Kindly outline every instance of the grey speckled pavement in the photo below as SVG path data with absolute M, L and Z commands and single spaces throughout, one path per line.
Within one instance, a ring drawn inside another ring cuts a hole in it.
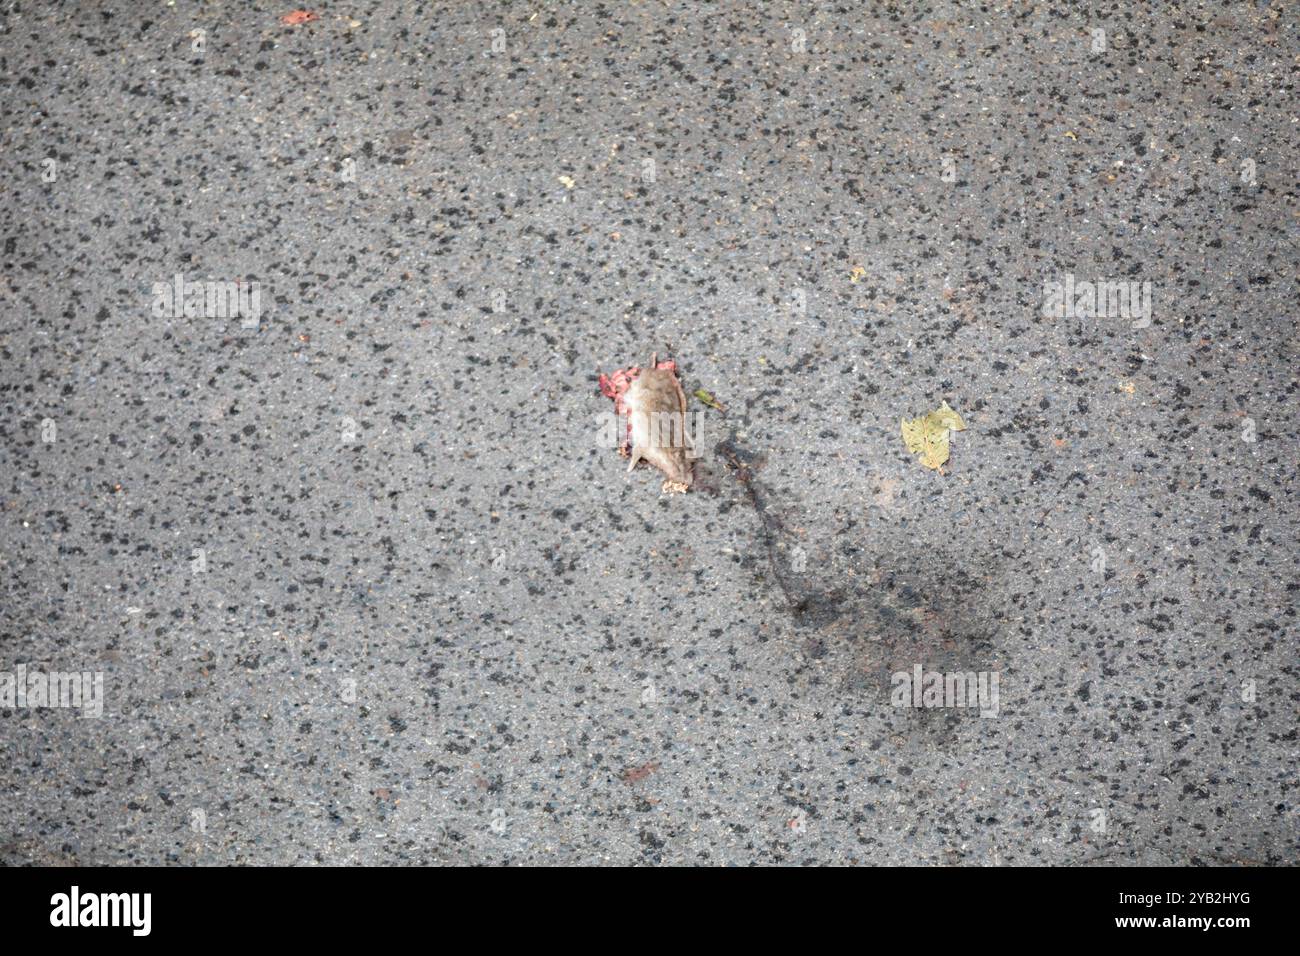
M 1298 18 L 1286 3 L 1028 4 L 317 3 L 314 21 L 282 24 L 293 3 L 4 2 L 0 35 L 2 557 L 0 861 L 10 863 L 1287 864 L 1298 860 L 1298 376 Z M 695 488 L 675 496 L 603 442 L 597 373 L 645 361 L 652 350 L 677 359 L 686 392 L 709 391 Z M 941 475 L 908 454 L 898 424 L 946 401 L 966 419 Z M 897 694 L 916 669 L 997 679 L 996 708 Z M 85 674 L 83 711 L 18 697 L 50 674 Z M 1091 282 L 1120 283 L 1089 304 Z M 187 294 L 187 281 L 235 296 Z

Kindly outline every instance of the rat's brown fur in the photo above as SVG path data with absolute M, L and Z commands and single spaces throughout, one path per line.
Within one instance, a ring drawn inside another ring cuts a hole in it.
M 632 429 L 632 446 L 629 473 L 642 458 L 661 470 L 670 482 L 689 487 L 693 479 L 691 462 L 687 454 L 689 440 L 685 425 L 686 398 L 674 371 L 657 369 L 657 356 L 652 356 L 649 366 L 638 375 L 624 397 Z

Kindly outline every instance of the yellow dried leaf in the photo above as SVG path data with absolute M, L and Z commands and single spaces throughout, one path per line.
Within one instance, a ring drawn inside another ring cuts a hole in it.
M 948 460 L 950 452 L 949 437 L 951 432 L 964 430 L 966 426 L 959 414 L 949 407 L 945 400 L 938 409 L 918 418 L 901 422 L 901 434 L 906 445 L 912 453 L 918 455 L 922 465 L 937 470 Z

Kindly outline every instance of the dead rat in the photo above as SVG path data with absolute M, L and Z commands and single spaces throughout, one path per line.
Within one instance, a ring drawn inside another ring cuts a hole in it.
M 619 392 L 613 397 L 627 410 L 631 443 L 629 473 L 641 459 L 656 467 L 666 475 L 664 490 L 683 492 L 691 485 L 693 477 L 691 460 L 693 449 L 686 431 L 686 398 L 675 373 L 675 363 L 665 362 L 661 368 L 656 355 L 652 355 L 651 363 L 642 371 L 629 370 L 631 381 L 624 392 Z

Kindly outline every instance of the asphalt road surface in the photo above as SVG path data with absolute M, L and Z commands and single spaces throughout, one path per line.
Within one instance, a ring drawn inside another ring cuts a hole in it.
M 0 861 L 18 864 L 1285 864 L 1298 859 L 1297 254 L 1297 16 L 1284 2 L 1231 4 L 319 3 L 295 23 L 288 3 L 6 2 L 0 15 L 0 437 L 0 692 Z M 672 356 L 700 419 L 695 487 L 671 496 L 647 467 L 631 473 L 606 437 L 597 374 L 647 360 Z M 899 425 L 946 402 L 965 420 L 940 473 L 905 447 Z

